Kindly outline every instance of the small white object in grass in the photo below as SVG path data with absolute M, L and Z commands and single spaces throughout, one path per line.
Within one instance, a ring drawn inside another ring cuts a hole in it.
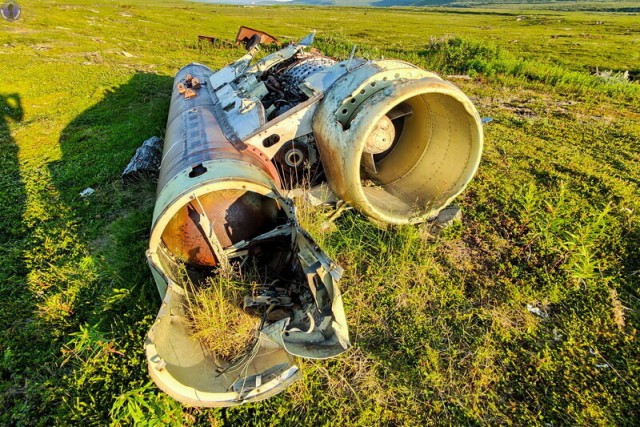
M 605 368 L 609 368 L 610 366 L 606 363 L 602 363 L 604 364 L 595 364 L 595 367 L 598 368 L 602 369 Z
M 128 58 L 133 58 L 134 56 L 134 55 L 128 52 L 124 51 L 122 51 L 122 55 Z
M 534 306 L 530 304 L 527 304 L 526 309 L 533 314 L 538 316 L 542 318 L 547 318 L 548 316 L 548 314 L 540 309 L 540 308 Z
M 96 191 L 92 188 L 90 186 L 79 193 L 81 197 L 85 198 L 93 194 Z

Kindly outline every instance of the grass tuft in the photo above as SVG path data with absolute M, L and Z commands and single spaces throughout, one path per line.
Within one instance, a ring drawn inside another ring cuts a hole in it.
M 233 273 L 222 273 L 206 279 L 204 287 L 195 291 L 188 304 L 192 331 L 192 338 L 200 340 L 206 348 L 218 357 L 231 361 L 246 353 L 255 342 L 260 322 L 259 317 L 244 310 L 244 296 L 250 293 L 250 284 L 243 283 L 241 278 L 234 277 Z

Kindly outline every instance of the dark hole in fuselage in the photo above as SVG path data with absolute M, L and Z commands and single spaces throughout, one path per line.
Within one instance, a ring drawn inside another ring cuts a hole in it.
M 203 164 L 199 164 L 195 166 L 194 166 L 189 174 L 189 178 L 194 178 L 202 175 L 207 172 L 207 168 L 202 165 Z

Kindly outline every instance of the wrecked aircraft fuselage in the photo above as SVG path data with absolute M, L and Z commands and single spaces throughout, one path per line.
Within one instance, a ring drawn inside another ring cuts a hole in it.
M 176 74 L 167 127 L 147 261 L 164 302 L 145 342 L 150 375 L 160 388 L 182 403 L 195 406 L 228 406 L 264 399 L 283 390 L 300 376 L 292 356 L 319 358 L 334 357 L 349 348 L 348 330 L 338 285 L 342 271 L 298 224 L 294 206 L 286 192 L 303 184 L 315 186 L 325 182 L 336 195 L 375 220 L 398 224 L 422 222 L 432 217 L 462 191 L 477 169 L 482 149 L 482 133 L 479 116 L 469 99 L 449 82 L 405 62 L 389 60 L 371 61 L 355 58 L 340 62 L 306 50 L 313 40 L 313 35 L 252 63 L 258 48 L 252 48 L 244 57 L 215 73 L 201 64 L 190 64 Z M 187 276 L 192 284 L 220 269 L 240 269 L 251 263 L 263 274 L 245 297 L 245 307 L 262 308 L 265 312 L 254 344 L 245 356 L 225 361 L 190 337 L 187 306 L 191 289 L 180 284 Z M 279 316 L 266 316 L 276 310 Z

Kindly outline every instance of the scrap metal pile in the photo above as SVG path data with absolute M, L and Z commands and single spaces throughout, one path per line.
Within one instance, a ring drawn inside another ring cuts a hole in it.
M 432 218 L 464 189 L 478 167 L 483 141 L 480 119 L 470 100 L 457 88 L 434 74 L 402 61 L 351 59 L 340 62 L 309 50 L 314 34 L 254 62 L 258 47 L 254 44 L 241 59 L 215 72 L 201 64 L 189 64 L 176 74 L 158 182 L 157 198 L 147 258 L 163 302 L 145 343 L 151 377 L 162 390 L 185 404 L 197 406 L 228 406 L 264 399 L 279 392 L 301 376 L 292 357 L 325 358 L 338 355 L 350 347 L 347 324 L 338 285 L 343 272 L 298 224 L 295 207 L 286 192 L 303 185 L 327 185 L 335 195 L 374 220 L 397 224 L 418 223 Z M 190 336 L 187 307 L 192 289 L 183 285 L 185 280 L 196 285 L 219 271 L 242 271 L 250 268 L 256 283 L 245 296 L 245 308 L 259 310 L 262 317 L 256 342 L 245 355 L 229 361 L 211 352 Z

